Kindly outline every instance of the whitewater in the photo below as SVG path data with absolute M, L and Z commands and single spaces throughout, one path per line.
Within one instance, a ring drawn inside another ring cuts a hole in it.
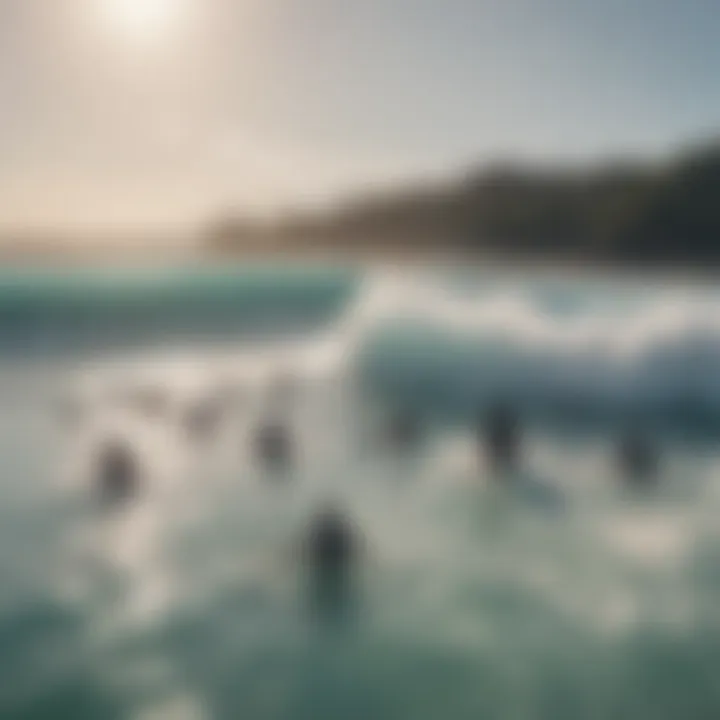
M 144 718 L 502 718 L 710 717 L 720 708 L 720 695 L 713 671 L 719 660 L 717 607 L 720 597 L 720 447 L 720 293 L 708 283 L 599 274 L 593 276 L 452 266 L 368 267 L 318 266 L 94 271 L 27 271 L 0 276 L 0 444 L 4 471 L 0 486 L 0 711 L 2 717 Z M 365 547 L 351 614 L 343 623 L 326 623 L 308 610 L 306 572 L 298 551 L 312 514 L 330 499 L 345 509 Z M 521 479 L 549 488 L 563 501 L 549 504 L 494 479 L 477 445 L 475 425 L 484 408 L 500 399 L 518 409 L 526 433 Z M 143 487 L 134 503 L 113 512 L 98 512 L 93 503 L 93 458 L 102 442 L 119 438 L 133 447 L 143 467 Z M 657 487 L 640 495 L 624 488 L 613 462 L 618 435 L 636 426 L 653 435 L 662 451 Z M 292 470 L 278 482 L 252 455 L 252 438 L 260 422 L 279 418 L 290 428 L 298 451 Z M 427 428 L 423 442 L 411 452 L 396 454 L 379 442 L 385 418 L 397 410 L 414 412 Z M 208 442 L 190 439 L 181 421 L 189 406 L 210 397 L 224 400 L 222 421 Z M 163 397 L 157 412 L 141 413 L 126 399 L 150 391 Z M 57 405 L 71 398 L 80 418 L 64 424 Z

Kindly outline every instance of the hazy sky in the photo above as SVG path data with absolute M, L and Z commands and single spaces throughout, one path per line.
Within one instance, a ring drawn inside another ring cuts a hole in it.
M 226 206 L 258 211 L 319 201 L 365 185 L 446 174 L 474 163 L 508 155 L 572 159 L 632 152 L 662 152 L 720 129 L 720 0 L 0 0 L 0 225 L 80 227 L 170 225 L 194 221 Z

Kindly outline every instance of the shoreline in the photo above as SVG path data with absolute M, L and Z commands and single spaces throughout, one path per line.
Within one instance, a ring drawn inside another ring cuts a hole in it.
M 194 268 L 206 271 L 216 269 L 230 270 L 263 265 L 336 267 L 382 269 L 458 269 L 499 272 L 506 275 L 531 273 L 545 275 L 574 275 L 580 278 L 607 277 L 646 280 L 689 281 L 716 281 L 720 276 L 720 263 L 686 262 L 682 263 L 656 262 L 635 263 L 574 257 L 548 257 L 474 253 L 469 251 L 454 251 L 421 249 L 416 251 L 385 249 L 348 249 L 308 248 L 265 250 L 250 249 L 232 253 L 214 253 L 188 246 L 164 248 L 139 248 L 135 251 L 102 249 L 40 252 L 20 250 L 0 251 L 0 272 L 47 271 L 101 271 L 112 269 L 123 271 L 169 270 Z

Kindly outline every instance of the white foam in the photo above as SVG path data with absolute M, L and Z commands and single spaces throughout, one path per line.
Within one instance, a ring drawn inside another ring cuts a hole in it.
M 706 293 L 658 291 L 651 295 L 641 293 L 622 302 L 593 305 L 591 310 L 550 314 L 532 294 L 510 287 L 469 298 L 423 276 L 383 274 L 369 279 L 355 307 L 346 315 L 337 332 L 344 340 L 344 355 L 354 355 L 381 330 L 412 328 L 415 342 L 412 353 L 400 354 L 401 361 L 420 367 L 431 357 L 436 357 L 438 344 L 446 346 L 447 358 L 460 349 L 474 358 L 474 381 L 496 386 L 499 382 L 526 392 L 554 390 L 579 393 L 604 402 L 687 398 L 698 399 L 720 410 L 720 375 L 715 371 L 720 363 L 720 301 Z

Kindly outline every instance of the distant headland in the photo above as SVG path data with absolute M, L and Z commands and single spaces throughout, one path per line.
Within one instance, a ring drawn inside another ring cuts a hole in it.
M 620 161 L 569 169 L 520 163 L 498 163 L 464 175 L 446 184 L 424 185 L 355 198 L 327 211 L 300 213 L 272 222 L 254 222 L 243 217 L 223 216 L 212 221 L 204 231 L 204 245 L 209 254 L 228 257 L 260 250 L 282 252 L 300 248 L 342 252 L 403 253 L 442 251 L 533 259 L 609 263 L 701 266 L 720 263 L 720 139 L 682 151 L 667 162 L 644 162 Z
M 617 161 L 566 167 L 550 163 L 499 162 L 464 173 L 445 183 L 425 183 L 357 195 L 323 210 L 291 212 L 262 222 L 241 214 L 219 213 L 194 229 L 157 233 L 108 234 L 101 231 L 90 237 L 78 237 L 71 232 L 33 231 L 0 232 L 0 263 L 44 263 L 75 264 L 231 262 L 258 257 L 345 257 L 371 259 L 450 256 L 469 258 L 601 266 L 605 264 L 637 268 L 663 268 L 714 269 L 720 265 L 720 138 L 692 146 L 663 161 Z

